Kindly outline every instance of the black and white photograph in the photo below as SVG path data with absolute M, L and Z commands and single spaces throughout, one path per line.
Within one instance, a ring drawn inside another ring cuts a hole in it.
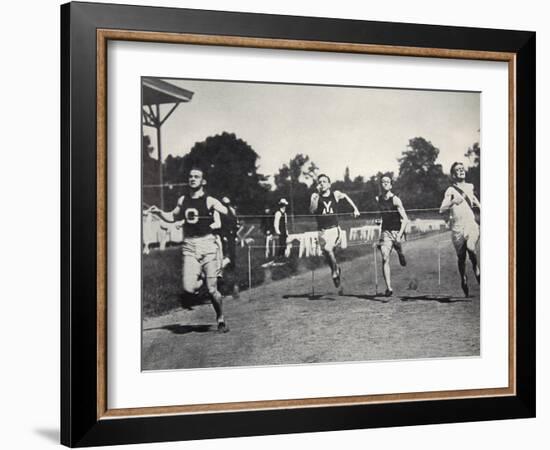
M 479 92 L 257 82 L 234 80 L 181 79 L 141 76 L 142 183 L 141 187 L 142 367 L 144 371 L 470 357 L 480 357 L 480 316 L 481 130 Z

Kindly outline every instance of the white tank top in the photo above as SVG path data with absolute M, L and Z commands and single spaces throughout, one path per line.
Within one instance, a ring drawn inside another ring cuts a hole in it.
M 464 198 L 464 201 L 458 205 L 453 205 L 450 209 L 450 219 L 451 229 L 454 231 L 461 231 L 466 228 L 477 225 L 474 214 L 467 201 Z M 460 187 L 472 202 L 474 197 L 473 185 L 469 184 Z M 465 197 L 451 186 L 448 189 L 446 194 L 452 193 L 455 197 Z

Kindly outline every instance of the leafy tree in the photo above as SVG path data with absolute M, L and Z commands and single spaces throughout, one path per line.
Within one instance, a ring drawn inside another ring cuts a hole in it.
M 346 166 L 344 174 L 344 180 L 343 180 L 345 185 L 351 185 L 352 183 L 352 181 L 350 177 L 350 173 L 349 166 Z
M 362 189 L 363 186 L 365 182 L 365 180 L 363 176 L 360 175 L 356 177 L 355 178 L 352 183 L 353 188 L 354 190 L 361 189 Z
M 309 204 L 310 190 L 309 185 L 315 180 L 318 170 L 317 165 L 311 161 L 308 155 L 301 154 L 297 154 L 290 160 L 288 164 L 284 164 L 274 176 L 275 190 L 272 197 L 274 202 L 279 198 L 283 197 L 287 198 L 290 204 L 290 211 L 291 219 L 294 214 L 303 214 L 307 213 Z
M 143 202 L 150 205 L 160 203 L 160 189 L 157 185 L 159 184 L 159 162 L 152 155 L 154 149 L 151 145 L 150 136 L 142 135 L 142 184 L 144 185 L 143 192 Z
M 264 205 L 265 196 L 269 189 L 266 183 L 266 177 L 256 171 L 259 156 L 249 144 L 232 133 L 222 132 L 224 133 L 208 137 L 204 141 L 195 143 L 190 152 L 181 157 L 167 157 L 165 164 L 165 177 L 166 183 L 179 183 L 186 182 L 191 167 L 199 167 L 207 172 L 207 191 L 212 195 L 218 198 L 228 196 L 238 207 L 240 212 L 244 214 L 260 213 Z
M 310 160 L 308 155 L 301 154 L 297 154 L 290 160 L 288 164 L 284 164 L 279 170 L 279 173 L 274 176 L 276 188 L 281 191 L 288 190 L 291 183 L 295 184 L 302 183 L 315 179 L 318 169 L 315 163 Z
M 174 207 L 179 197 L 185 193 L 185 187 L 187 184 L 187 175 L 184 170 L 184 164 L 183 157 L 168 155 L 163 163 L 164 177 L 164 183 L 165 185 L 164 190 L 165 208 L 169 210 Z
M 340 190 L 346 192 L 353 191 L 357 186 L 360 190 L 362 186 L 358 186 L 351 180 L 349 167 L 345 167 L 343 180 L 333 180 L 332 186 L 334 190 Z
M 399 177 L 394 184 L 396 189 L 400 191 L 400 196 L 403 201 L 405 208 L 435 208 L 439 206 L 442 194 L 449 183 L 448 177 L 444 175 L 441 164 L 437 164 L 437 158 L 439 154 L 439 150 L 429 141 L 422 137 L 416 137 L 410 140 L 406 150 L 402 153 L 402 157 L 398 159 L 400 165 L 399 170 Z
M 468 150 L 465 155 L 470 161 L 473 165 L 469 167 L 466 173 L 466 180 L 471 183 L 473 183 L 476 191 L 479 196 L 481 192 L 480 179 L 480 147 L 478 142 L 475 142 Z

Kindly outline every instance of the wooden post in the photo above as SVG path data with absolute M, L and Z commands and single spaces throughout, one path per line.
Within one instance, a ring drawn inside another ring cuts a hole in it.
M 248 269 L 249 293 L 249 297 L 251 291 L 252 285 L 251 266 L 251 248 L 249 244 L 248 247 Z
M 156 107 L 157 111 L 156 123 L 157 139 L 158 158 L 159 164 L 159 173 L 160 195 L 160 209 L 164 211 L 164 197 L 163 174 L 162 152 L 161 145 L 161 134 L 160 111 L 160 107 L 157 103 Z
M 378 293 L 378 287 L 377 268 L 377 261 L 376 248 L 376 244 L 373 245 L 374 259 L 374 265 L 375 283 L 375 295 L 379 294 Z
M 440 291 L 441 285 L 441 265 L 440 246 L 440 233 L 438 236 L 437 246 L 438 256 L 438 292 Z

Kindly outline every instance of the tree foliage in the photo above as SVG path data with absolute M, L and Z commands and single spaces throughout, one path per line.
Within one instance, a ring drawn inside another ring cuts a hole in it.
M 257 172 L 259 156 L 248 143 L 231 133 L 223 132 L 195 144 L 190 152 L 181 157 L 169 155 L 163 164 L 164 181 L 168 186 L 164 191 L 166 209 L 173 207 L 177 199 L 185 190 L 185 186 L 175 186 L 186 183 L 190 169 L 196 165 L 207 171 L 207 192 L 218 198 L 228 196 L 235 202 L 241 214 L 261 214 L 266 207 L 273 209 L 280 198 L 285 198 L 290 202 L 289 214 L 308 214 L 309 200 L 320 170 L 307 154 L 299 153 L 283 164 L 273 176 L 273 187 L 267 183 L 267 177 Z M 393 180 L 393 191 L 400 196 L 406 209 L 438 208 L 444 192 L 451 181 L 438 162 L 439 149 L 423 137 L 411 138 L 398 160 L 399 170 L 397 177 L 393 172 L 389 173 Z M 350 168 L 346 167 L 341 179 L 332 180 L 332 189 L 347 192 L 361 211 L 376 211 L 380 208 L 375 199 L 380 193 L 380 179 L 389 172 L 378 171 L 368 178 L 361 175 L 351 178 Z M 159 183 L 159 163 L 154 157 L 149 138 L 144 135 L 142 149 L 143 185 L 155 185 Z M 474 143 L 464 154 L 472 162 L 467 172 L 467 180 L 473 183 L 478 193 L 480 188 L 479 182 L 480 150 L 479 143 Z M 159 189 L 143 188 L 143 202 L 158 204 Z
M 285 198 L 290 202 L 290 206 L 289 210 L 290 214 L 306 214 L 308 210 L 310 194 L 311 192 L 310 187 L 313 183 L 317 175 L 318 169 L 317 165 L 306 155 L 299 153 L 289 160 L 288 164 L 284 164 L 274 176 L 275 190 L 272 197 L 274 203 L 281 198 Z
M 160 204 L 160 189 L 157 185 L 159 184 L 159 165 L 158 160 L 154 158 L 152 154 L 154 149 L 151 145 L 150 137 L 143 135 L 142 138 L 142 184 L 144 185 L 143 194 L 143 202 L 149 205 L 156 204 Z
M 478 195 L 482 194 L 481 193 L 480 178 L 480 147 L 478 142 L 475 142 L 467 151 L 464 156 L 466 156 L 469 160 L 472 165 L 468 169 L 466 173 L 466 180 L 469 182 L 474 184 L 474 188 Z
M 349 166 L 346 166 L 344 174 L 344 180 L 343 178 L 344 184 L 352 186 L 352 181 L 350 175 L 350 171 Z
M 262 208 L 266 194 L 270 188 L 266 184 L 266 177 L 257 172 L 259 156 L 249 144 L 232 133 L 222 132 L 224 133 L 209 137 L 205 140 L 194 145 L 189 153 L 180 158 L 174 158 L 170 161 L 166 160 L 166 181 L 187 180 L 189 172 L 193 167 L 198 167 L 206 171 L 207 181 L 207 191 L 212 195 L 218 198 L 228 196 L 233 202 L 239 206 L 242 213 L 250 213 L 258 211 Z
M 442 193 L 449 183 L 449 179 L 443 172 L 442 165 L 437 163 L 437 158 L 439 154 L 439 150 L 429 141 L 421 137 L 416 137 L 410 140 L 406 150 L 402 152 L 402 156 L 398 159 L 399 163 L 399 177 L 394 184 L 396 189 L 400 190 L 400 196 L 405 205 L 410 205 L 416 208 L 435 208 L 440 205 Z
M 288 164 L 283 164 L 278 173 L 274 177 L 276 189 L 281 190 L 288 189 L 291 183 L 296 184 L 302 183 L 308 185 L 317 175 L 318 168 L 314 162 L 310 161 L 309 156 L 300 153 L 291 158 Z

